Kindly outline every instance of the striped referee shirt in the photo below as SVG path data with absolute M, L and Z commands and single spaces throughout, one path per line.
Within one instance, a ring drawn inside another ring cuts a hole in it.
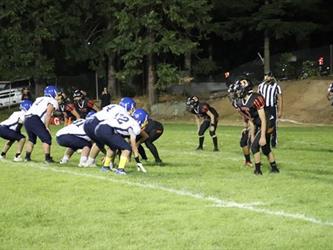
M 282 94 L 281 88 L 276 81 L 272 84 L 263 82 L 259 84 L 258 88 L 258 92 L 262 95 L 264 96 L 267 108 L 268 107 L 275 107 L 277 104 L 277 96 L 281 94 Z

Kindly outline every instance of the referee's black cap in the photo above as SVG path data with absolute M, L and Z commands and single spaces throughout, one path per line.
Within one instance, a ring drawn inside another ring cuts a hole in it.
M 273 71 L 269 71 L 264 74 L 266 76 L 273 77 L 274 76 L 272 72 Z

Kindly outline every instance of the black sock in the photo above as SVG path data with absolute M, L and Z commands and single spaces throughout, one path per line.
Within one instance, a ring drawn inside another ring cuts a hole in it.
M 272 169 L 276 169 L 277 167 L 277 165 L 275 161 L 274 162 L 270 162 L 270 165 Z
M 2 152 L 1 155 L 1 156 L 5 157 L 3 156 L 6 156 L 6 153 Z
M 251 162 L 250 155 L 251 154 L 244 154 L 245 160 L 247 162 Z
M 15 156 L 16 158 L 20 156 L 22 154 L 20 153 L 16 153 Z
M 202 148 L 203 147 L 204 137 L 199 137 L 199 147 Z
M 255 163 L 255 170 L 257 171 L 261 171 L 261 162 L 257 163 Z
M 26 152 L 25 160 L 26 159 L 31 159 L 31 152 Z
M 217 149 L 218 149 L 218 142 L 217 137 L 213 137 L 212 140 L 213 140 L 214 148 Z
M 46 153 L 48 154 L 45 154 L 45 160 L 51 160 L 51 158 L 50 153 Z

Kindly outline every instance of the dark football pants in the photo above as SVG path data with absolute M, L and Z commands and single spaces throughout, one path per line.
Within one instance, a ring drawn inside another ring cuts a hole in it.
M 155 161 L 161 161 L 160 157 L 159 156 L 158 151 L 156 147 L 153 143 L 155 141 L 163 134 L 163 129 L 154 129 L 148 134 L 149 136 L 149 138 L 144 142 L 146 146 L 150 151 L 154 157 Z M 147 159 L 147 157 L 144 148 L 140 144 L 138 149 L 140 154 L 143 159 Z

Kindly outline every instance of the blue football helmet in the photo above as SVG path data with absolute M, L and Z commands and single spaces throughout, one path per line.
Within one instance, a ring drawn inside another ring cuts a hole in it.
M 32 105 L 33 104 L 32 101 L 28 100 L 25 100 L 21 101 L 20 105 L 20 109 L 24 111 L 28 111 Z
M 136 103 L 132 98 L 128 97 L 124 97 L 120 100 L 119 105 L 123 107 L 130 113 L 131 113 L 135 110 L 136 106 Z
M 57 96 L 58 92 L 58 90 L 56 86 L 50 85 L 48 86 L 46 86 L 44 90 L 44 96 L 55 98 Z
M 137 109 L 133 112 L 132 117 L 139 123 L 140 127 L 144 127 L 147 124 L 149 116 L 147 112 L 145 110 L 140 108 L 141 109 Z
M 88 114 L 86 115 L 86 119 L 87 119 L 93 116 L 96 112 L 92 111 L 88 112 Z

